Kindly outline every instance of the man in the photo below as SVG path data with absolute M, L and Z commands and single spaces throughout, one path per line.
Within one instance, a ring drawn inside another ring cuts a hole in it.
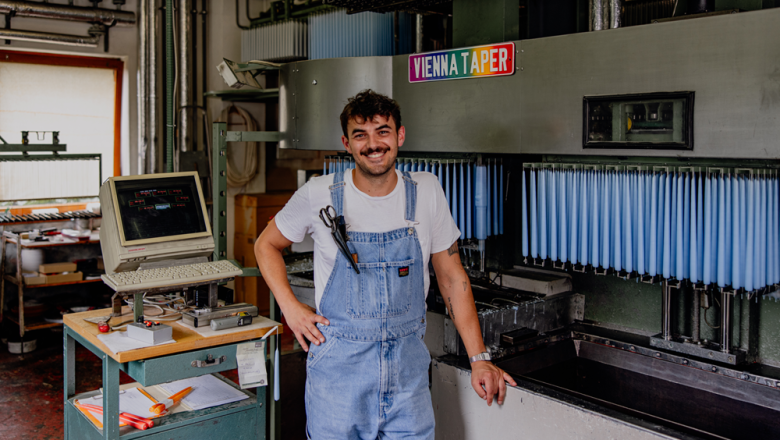
M 394 168 L 398 148 L 404 144 L 405 132 L 396 101 L 367 89 L 349 100 L 341 115 L 344 148 L 354 157 L 356 169 L 313 179 L 298 191 L 258 238 L 254 248 L 259 266 L 292 331 L 308 355 L 306 392 L 307 430 L 312 439 L 434 438 L 434 420 L 428 385 L 429 354 L 422 340 L 425 332 L 425 298 L 429 283 L 428 262 L 432 261 L 439 286 L 451 316 L 472 361 L 472 387 L 490 406 L 496 394 L 498 403 L 502 405 L 506 390 L 505 380 L 516 386 L 511 377 L 486 359 L 471 288 L 459 256 L 457 241 L 460 235 L 448 209 L 444 193 L 435 176 L 428 173 L 402 173 Z M 315 242 L 314 261 L 316 312 L 297 301 L 289 285 L 281 250 L 302 239 L 310 232 Z M 320 210 L 331 204 L 336 214 L 345 216 L 349 250 L 357 267 L 341 251 L 320 216 Z

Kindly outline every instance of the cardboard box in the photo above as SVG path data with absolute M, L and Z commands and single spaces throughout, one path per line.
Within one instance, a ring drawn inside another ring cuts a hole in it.
M 23 272 L 24 284 L 30 286 L 37 285 L 41 285 L 46 283 L 46 277 L 34 272 L 24 273 Z
M 294 192 L 270 192 L 272 193 L 250 194 L 243 194 L 235 196 L 235 233 L 249 235 L 256 238 L 265 228 L 268 223 L 284 206 L 292 196 Z
M 52 275 L 45 275 L 46 280 L 45 284 L 65 283 L 68 282 L 83 281 L 83 272 L 73 272 L 71 273 L 60 274 Z
M 294 193 L 290 191 L 255 194 L 243 194 L 235 196 L 235 217 L 234 258 L 245 267 L 257 267 L 257 262 L 254 255 L 254 242 L 270 221 L 284 206 Z M 268 316 L 269 310 L 270 290 L 262 277 L 235 277 L 235 301 L 248 303 L 257 306 L 261 315 Z
M 77 270 L 77 266 L 75 263 L 67 262 L 62 262 L 60 263 L 53 263 L 43 264 L 39 265 L 39 272 L 42 274 L 56 273 L 69 272 L 74 272 Z
M 41 274 L 33 275 L 35 274 L 24 275 L 24 281 L 25 285 L 29 286 L 51 284 L 81 281 L 83 280 L 83 272 L 71 272 L 71 273 L 47 275 Z
M 260 314 L 266 316 L 269 314 L 269 308 L 270 290 L 262 277 L 235 277 L 235 302 L 245 302 L 257 306 Z M 257 237 L 243 234 L 235 234 L 234 245 L 234 253 L 237 261 L 244 267 L 257 267 L 257 262 L 254 253 L 254 243 Z

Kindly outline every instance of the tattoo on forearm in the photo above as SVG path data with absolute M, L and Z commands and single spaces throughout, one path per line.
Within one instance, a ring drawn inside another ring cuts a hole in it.
M 452 305 L 451 297 L 448 296 L 447 298 L 449 306 L 449 310 L 450 318 L 453 319 L 454 319 L 454 311 Z
M 462 282 L 463 288 L 464 293 L 467 289 L 467 282 L 465 281 Z
M 454 254 L 458 252 L 457 242 L 455 242 L 448 250 L 448 256 L 452 256 Z

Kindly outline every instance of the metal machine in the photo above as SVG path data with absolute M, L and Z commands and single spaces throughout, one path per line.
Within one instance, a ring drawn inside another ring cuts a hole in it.
M 514 74 L 443 81 L 413 82 L 413 56 L 331 59 L 285 64 L 280 77 L 280 126 L 282 148 L 333 150 L 341 136 L 338 116 L 347 98 L 368 87 L 393 97 L 401 105 L 407 138 L 399 156 L 399 166 L 414 170 L 443 171 L 455 221 L 462 222 L 454 177 L 466 178 L 466 219 L 475 214 L 480 165 L 501 163 L 492 191 L 500 196 L 502 226 L 484 237 L 462 235 L 463 261 L 473 279 L 483 335 L 501 366 L 519 380 L 499 413 L 470 395 L 468 366 L 454 331 L 435 303 L 435 292 L 429 296 L 429 344 L 437 357 L 432 374 L 438 433 L 443 438 L 484 438 L 486 434 L 509 434 L 521 428 L 531 437 L 570 438 L 743 438 L 779 436 L 775 420 L 780 410 L 780 344 L 772 336 L 780 311 L 775 304 L 780 273 L 780 189 L 778 182 L 780 123 L 780 45 L 780 10 L 776 9 L 514 42 Z M 571 287 L 556 295 L 529 292 L 507 273 L 515 267 L 542 267 L 570 278 Z M 600 241 L 595 243 L 586 219 L 599 219 Z M 482 261 L 469 254 L 484 249 Z M 445 52 L 420 55 L 438 58 Z

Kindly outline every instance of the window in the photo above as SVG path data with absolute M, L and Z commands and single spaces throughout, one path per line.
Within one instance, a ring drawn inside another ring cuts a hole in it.
M 102 157 L 102 171 L 96 161 L 16 162 L 0 162 L 0 200 L 43 199 L 93 196 L 98 195 L 100 180 L 120 173 L 120 138 L 122 75 L 124 63 L 117 59 L 10 51 L 0 51 L 0 135 L 9 143 L 22 144 L 22 131 L 29 131 L 30 144 L 52 142 L 51 133 L 39 136 L 36 131 L 58 131 L 60 143 L 68 145 L 65 154 L 89 154 L 100 153 Z

